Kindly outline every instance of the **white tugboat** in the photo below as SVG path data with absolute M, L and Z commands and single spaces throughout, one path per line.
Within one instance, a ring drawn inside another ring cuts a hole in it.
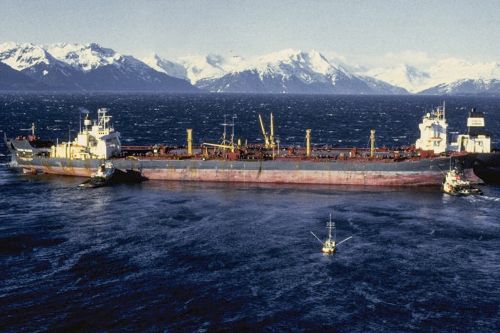
M 92 188 L 105 186 L 111 184 L 113 176 L 115 172 L 115 169 L 111 161 L 106 161 L 105 163 L 101 164 L 98 168 L 96 172 L 92 173 L 91 177 L 86 181 L 81 184 L 80 183 L 80 187 L 85 187 Z
M 335 230 L 335 224 L 336 223 L 332 222 L 332 217 L 330 213 L 330 219 L 328 223 L 327 224 L 328 233 L 328 237 L 324 242 L 311 231 L 311 234 L 323 245 L 322 250 L 323 253 L 328 255 L 332 254 L 336 252 L 336 247 L 339 245 L 352 238 L 352 236 L 349 237 L 345 239 L 338 243 L 336 243 Z M 334 230 L 334 234 L 332 238 L 332 230 Z
M 442 191 L 447 194 L 457 196 L 465 196 L 475 194 L 481 195 L 482 191 L 479 189 L 472 186 L 469 181 L 466 180 L 461 172 L 457 168 L 451 169 L 446 173 L 442 187 Z

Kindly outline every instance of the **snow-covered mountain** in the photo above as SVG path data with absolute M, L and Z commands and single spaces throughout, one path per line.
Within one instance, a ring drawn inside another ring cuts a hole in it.
M 217 55 L 183 57 L 176 61 L 168 61 L 157 56 L 144 60 L 151 66 L 171 75 L 177 74 L 188 79 L 199 88 L 214 92 L 265 93 L 293 93 L 354 94 L 406 94 L 405 90 L 391 85 L 376 79 L 352 74 L 340 65 L 334 64 L 316 50 L 306 52 L 298 50 L 288 49 L 247 60 L 237 56 L 227 58 Z M 185 72 L 177 69 L 184 68 Z
M 0 61 L 6 64 L 12 68 L 53 89 L 79 89 L 78 79 L 79 73 L 68 65 L 55 59 L 50 53 L 41 46 L 28 43 L 24 43 L 18 44 L 9 42 L 0 44 Z
M 389 85 L 374 79 L 368 79 L 363 76 L 354 75 L 341 66 L 333 63 L 315 49 L 308 52 L 298 50 L 288 49 L 259 57 L 249 64 L 246 69 L 232 72 L 216 80 L 201 80 L 196 85 L 211 91 L 236 92 L 255 92 L 288 93 L 311 93 L 334 94 L 381 94 L 392 93 L 387 89 Z M 394 88 L 401 94 L 407 93 L 404 89 Z
M 63 62 L 76 69 L 85 72 L 97 69 L 97 68 L 109 65 L 119 66 L 123 63 L 124 57 L 120 54 L 111 49 L 102 47 L 95 43 L 85 44 L 58 43 L 44 46 L 48 53 L 49 53 L 58 60 Z
M 446 58 L 436 62 L 424 69 L 418 69 L 414 66 L 406 64 L 401 64 L 397 66 L 386 68 L 375 68 L 364 72 L 365 75 L 379 79 L 404 88 L 413 93 L 419 93 L 432 94 L 436 93 L 459 94 L 495 93 L 495 86 L 492 82 L 500 79 L 500 64 L 496 62 L 477 63 L 473 63 L 457 58 Z
M 242 58 L 238 56 L 226 57 L 214 54 L 210 54 L 205 56 L 199 55 L 191 55 L 185 56 L 173 61 L 165 59 L 155 54 L 142 60 L 151 67 L 168 75 L 189 80 L 192 84 L 196 84 L 199 80 L 215 79 L 219 78 L 229 73 L 246 70 L 248 66 L 247 62 Z
M 156 71 L 164 73 L 170 76 L 175 77 L 180 79 L 189 80 L 187 76 L 187 72 L 186 68 L 182 65 L 162 58 L 156 54 L 154 54 L 141 60 Z
M 425 64 L 411 65 L 403 62 L 390 67 L 367 68 L 366 66 L 350 64 L 347 57 L 337 57 L 334 62 L 315 50 L 305 51 L 288 49 L 246 59 L 239 56 L 203 55 L 189 55 L 173 60 L 165 59 L 155 54 L 140 60 L 132 56 L 124 55 L 95 43 L 85 44 L 62 43 L 47 45 L 8 42 L 0 44 L 0 64 L 5 64 L 0 69 L 0 89 L 31 89 L 82 91 L 143 91 L 166 92 L 195 92 L 199 91 L 220 92 L 255 93 L 360 94 L 404 94 L 411 93 L 434 94 L 500 94 L 500 62 L 473 63 L 459 58 L 447 58 L 431 61 L 432 57 L 427 57 Z M 392 61 L 397 63 L 398 59 L 393 56 Z
M 423 94 L 491 94 L 500 95 L 500 87 L 498 83 L 500 79 L 500 63 L 495 62 L 477 63 L 472 63 L 461 59 L 453 58 L 449 58 L 438 62 L 430 68 L 431 77 L 432 79 L 428 87 L 419 93 Z
M 402 87 L 411 92 L 417 92 L 428 87 L 428 82 L 430 78 L 430 74 L 424 71 L 419 70 L 413 66 L 402 64 L 397 66 L 388 68 L 376 68 L 368 70 L 364 73 L 366 76 L 375 78 L 379 80 L 387 82 L 395 86 Z
M 141 61 L 131 56 L 122 55 L 109 48 L 104 48 L 95 43 L 87 44 L 56 44 L 43 46 L 31 44 L 2 43 L 0 47 L 0 61 L 40 82 L 44 83 L 49 89 L 66 90 L 111 91 L 154 91 L 177 92 L 193 92 L 198 90 L 187 81 L 169 76 L 164 73 L 158 72 Z
M 500 80 L 494 79 L 462 79 L 450 83 L 446 83 L 440 84 L 431 88 L 421 91 L 420 94 L 439 95 L 467 95 L 471 94 L 478 95 L 500 95 Z

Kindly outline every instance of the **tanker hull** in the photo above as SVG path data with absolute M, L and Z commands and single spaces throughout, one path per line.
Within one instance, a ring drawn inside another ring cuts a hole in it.
M 134 170 L 140 172 L 146 179 L 157 180 L 227 182 L 258 183 L 319 184 L 329 185 L 398 186 L 426 186 L 441 185 L 443 177 L 443 170 L 447 170 L 449 166 L 449 157 L 438 157 L 434 158 L 400 161 L 380 161 L 332 160 L 324 161 L 302 160 L 245 161 L 211 160 L 188 159 L 184 160 L 152 159 L 112 159 L 114 167 L 121 170 Z M 16 158 L 12 165 L 28 172 L 38 172 L 62 175 L 89 177 L 103 161 L 95 159 L 83 160 L 74 160 L 55 158 L 43 158 L 36 157 L 29 159 Z M 469 179 L 476 183 L 480 181 L 472 171 L 470 159 L 467 155 L 453 158 L 460 160 Z

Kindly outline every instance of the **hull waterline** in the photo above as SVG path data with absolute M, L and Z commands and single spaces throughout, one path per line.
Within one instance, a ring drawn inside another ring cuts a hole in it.
M 438 186 L 442 184 L 443 173 L 449 162 L 449 158 L 424 159 L 415 161 L 387 162 L 376 161 L 372 162 L 334 161 L 257 161 L 197 160 L 113 159 L 113 165 L 121 171 L 134 170 L 147 179 L 154 180 L 177 181 L 219 182 L 262 183 L 298 184 L 347 185 L 378 186 Z M 42 173 L 71 176 L 89 177 L 103 161 L 99 160 L 73 160 L 49 158 L 34 158 L 29 160 L 17 159 L 14 164 L 18 167 L 30 173 Z M 468 178 L 475 183 L 481 182 L 469 168 L 465 169 Z

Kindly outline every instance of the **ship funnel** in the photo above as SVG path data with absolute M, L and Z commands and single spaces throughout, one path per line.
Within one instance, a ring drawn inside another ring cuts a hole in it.
M 90 119 L 88 114 L 87 114 L 85 119 L 84 120 L 84 127 L 87 129 L 92 126 L 92 120 Z

